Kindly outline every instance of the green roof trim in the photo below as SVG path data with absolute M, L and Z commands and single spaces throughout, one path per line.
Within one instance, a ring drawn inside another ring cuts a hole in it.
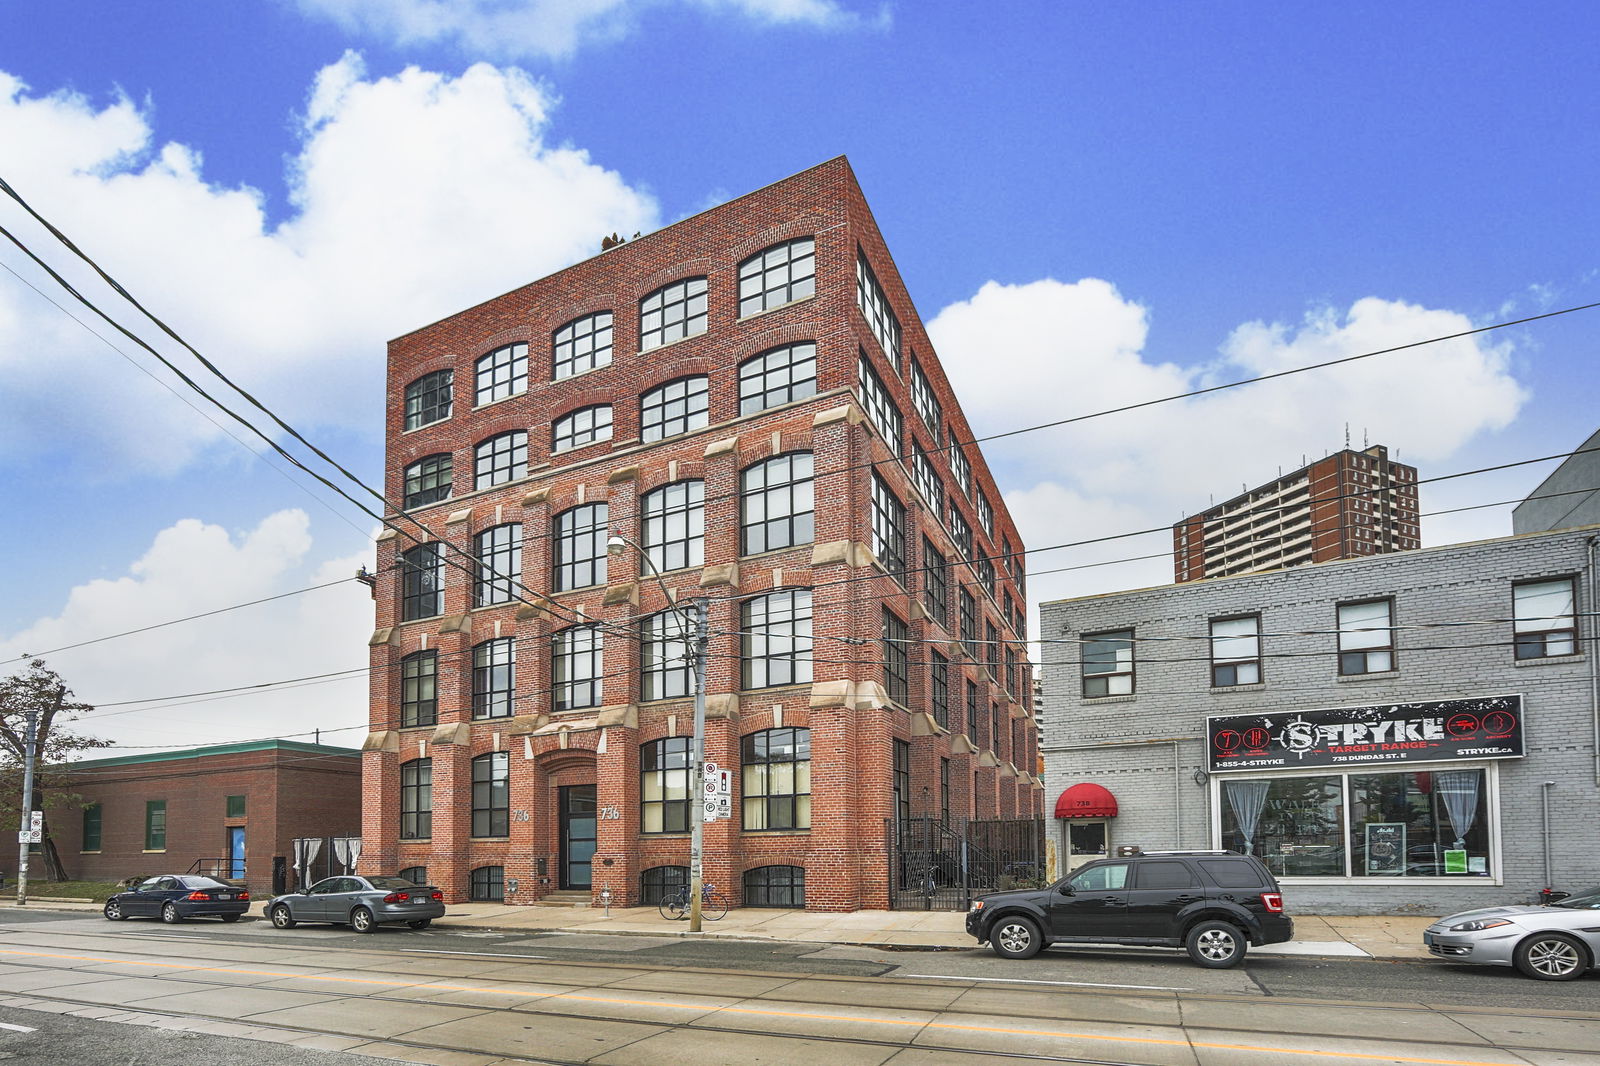
M 191 759 L 222 755 L 253 752 L 277 751 L 358 757 L 361 751 L 356 749 L 274 739 L 261 741 L 252 741 L 149 753 L 145 754 L 78 761 L 66 765 L 75 769 L 109 767 Z

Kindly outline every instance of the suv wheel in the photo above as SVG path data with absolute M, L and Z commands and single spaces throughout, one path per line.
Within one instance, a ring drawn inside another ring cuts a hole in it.
M 1229 968 L 1236 965 L 1244 958 L 1248 945 L 1243 933 L 1235 926 L 1225 921 L 1214 920 L 1202 922 L 1191 928 L 1185 939 L 1185 947 L 1191 959 L 1198 965 L 1208 968 Z
M 989 941 L 994 952 L 1003 958 L 1024 959 L 1035 955 L 1044 947 L 1042 934 L 1038 925 L 1030 919 L 1020 916 L 1008 916 L 998 920 L 990 930 Z

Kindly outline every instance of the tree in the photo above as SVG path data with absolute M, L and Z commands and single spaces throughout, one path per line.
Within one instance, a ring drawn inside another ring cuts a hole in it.
M 27 715 L 33 710 L 38 716 L 32 809 L 44 811 L 47 793 L 56 808 L 81 808 L 83 800 L 73 792 L 69 763 L 82 752 L 109 746 L 111 741 L 74 732 L 68 725 L 93 709 L 92 705 L 72 700 L 72 693 L 58 673 L 48 668 L 42 659 L 32 659 L 22 671 L 0 681 L 0 820 L 7 827 L 20 825 Z M 67 875 L 51 836 L 47 814 L 41 848 L 45 879 L 66 881 Z

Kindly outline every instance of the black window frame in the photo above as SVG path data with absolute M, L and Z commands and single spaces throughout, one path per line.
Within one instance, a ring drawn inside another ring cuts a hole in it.
M 903 826 L 909 822 L 912 812 L 911 781 L 911 747 L 909 741 L 899 738 L 892 738 L 892 761 L 891 768 L 892 802 L 897 822 Z
M 881 610 L 881 643 L 883 658 L 883 676 L 885 688 L 889 698 L 904 707 L 909 703 L 909 625 L 891 610 L 886 607 Z
M 805 909 L 805 870 L 804 866 L 770 864 L 745 870 L 742 879 L 742 901 L 744 906 L 755 907 L 795 909 Z
M 814 542 L 815 536 L 814 455 L 809 451 L 792 451 L 770 457 L 746 467 L 740 472 L 740 555 L 755 555 Z M 750 513 L 759 499 L 761 518 L 753 519 Z
M 858 249 L 857 272 L 857 305 L 867 323 L 869 330 L 878 341 L 886 358 L 899 374 L 901 368 L 903 333 L 899 319 L 891 307 L 886 294 L 864 252 Z
M 739 363 L 740 415 L 751 414 L 814 396 L 817 391 L 817 347 L 815 341 L 799 341 L 768 349 Z
M 559 712 L 602 706 L 603 696 L 603 631 L 599 625 L 576 625 L 560 630 L 551 635 L 552 709 Z M 580 672 L 579 667 L 586 667 L 588 672 Z
M 405 467 L 403 475 L 403 508 L 408 510 L 425 506 L 451 498 L 453 486 L 453 453 L 443 452 L 425 456 Z
M 444 613 L 444 546 L 442 542 L 429 542 L 416 545 L 396 556 L 401 575 L 401 622 L 440 616 Z
M 913 355 L 911 362 L 910 392 L 913 407 L 933 435 L 936 447 L 942 438 L 944 419 L 942 407 L 929 379 L 923 369 L 920 360 Z
M 471 759 L 471 837 L 476 838 L 508 837 L 510 820 L 510 794 L 509 752 L 496 751 L 483 754 Z
M 689 375 L 667 381 L 644 393 L 640 400 L 640 440 L 647 443 L 666 439 L 703 428 L 709 424 L 709 378 L 705 375 Z
M 690 868 L 685 865 L 660 865 L 643 869 L 640 874 L 640 906 L 658 905 L 671 896 L 687 890 L 690 883 Z
M 930 540 L 924 536 L 922 543 L 923 603 L 927 613 L 942 626 L 948 628 L 949 610 L 949 581 L 948 562 L 942 553 L 938 551 Z
M 704 566 L 705 516 L 705 487 L 703 479 L 686 479 L 666 484 L 644 493 L 640 500 L 641 544 L 657 571 L 663 572 Z
M 904 432 L 904 422 L 902 414 L 892 395 L 863 348 L 858 355 L 858 383 L 862 405 L 873 425 L 893 451 L 899 452 Z
M 432 835 L 432 758 L 423 757 L 402 762 L 399 767 L 400 797 L 400 840 L 429 840 Z
M 527 392 L 529 379 L 528 358 L 529 345 L 525 342 L 514 342 L 495 349 L 479 357 L 474 364 L 474 407 L 481 407 Z
M 738 317 L 742 319 L 811 297 L 815 292 L 815 274 L 816 258 L 814 237 L 806 236 L 785 241 L 768 247 L 743 260 L 738 266 Z
M 474 447 L 474 490 L 478 491 L 528 477 L 528 431 L 523 429 L 515 429 L 496 434 L 478 442 Z
M 686 833 L 690 831 L 690 781 L 689 760 L 692 737 L 670 736 L 640 744 L 640 835 L 651 836 Z M 650 828 L 653 820 L 659 827 Z M 650 781 L 656 782 L 653 790 Z
M 871 550 L 887 571 L 903 583 L 907 567 L 906 528 L 906 506 L 881 475 L 873 470 L 870 488 Z
M 590 404 L 569 411 L 552 421 L 551 443 L 552 453 L 564 453 L 612 440 L 614 433 L 614 412 L 611 404 Z M 600 416 L 599 412 L 604 412 L 604 419 Z
M 748 690 L 812 683 L 813 678 L 813 601 L 811 588 L 779 588 L 741 602 L 741 688 Z
M 976 598 L 964 584 L 958 586 L 959 640 L 971 658 L 977 659 L 978 623 L 978 611 Z
M 641 700 L 645 702 L 670 699 L 681 699 L 693 695 L 693 664 L 690 652 L 691 638 L 688 622 L 678 608 L 672 607 L 640 620 L 640 648 Z
M 607 543 L 609 536 L 609 509 L 606 500 L 576 505 L 556 515 L 551 527 L 553 532 L 553 591 L 566 591 L 606 584 L 607 578 Z
M 437 724 L 438 649 L 424 649 L 404 656 L 401 661 L 400 682 L 400 729 L 431 727 Z
M 607 310 L 592 313 L 569 321 L 552 333 L 552 380 L 558 381 L 612 364 L 614 351 L 614 312 Z
M 707 331 L 709 298 L 707 275 L 679 279 L 658 287 L 639 301 L 639 351 L 643 353 L 689 337 L 701 335 Z M 657 316 L 652 323 L 651 315 Z
M 935 649 L 929 647 L 929 703 L 934 722 L 941 727 L 948 729 L 950 712 L 949 701 L 949 663 L 947 658 Z
M 492 606 L 520 600 L 523 527 L 519 521 L 485 528 L 474 536 L 474 551 L 475 567 L 473 591 L 474 607 Z
M 746 831 L 795 831 L 811 829 L 810 730 L 805 727 L 780 727 L 747 734 L 740 741 L 741 773 L 740 789 L 742 829 Z M 788 778 L 789 789 L 774 785 L 774 776 Z
M 87 803 L 82 811 L 80 852 L 88 853 L 101 852 L 103 843 L 103 806 L 100 802 Z
M 504 902 L 504 867 L 499 865 L 486 865 L 472 870 L 469 876 L 469 899 L 474 902 Z
M 452 413 L 453 401 L 453 368 L 446 368 L 425 374 L 409 383 L 405 388 L 403 406 L 404 431 L 409 431 L 449 419 Z
M 472 650 L 472 699 L 471 716 L 473 720 L 483 720 L 513 717 L 516 709 L 515 679 L 516 669 L 516 639 L 508 636 L 488 639 L 475 645 Z

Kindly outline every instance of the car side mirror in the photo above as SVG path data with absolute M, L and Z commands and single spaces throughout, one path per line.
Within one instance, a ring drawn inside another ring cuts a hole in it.
M 1064 896 L 1071 896 L 1075 894 L 1074 890 L 1071 884 L 1064 881 L 1058 888 L 1058 893 Z

